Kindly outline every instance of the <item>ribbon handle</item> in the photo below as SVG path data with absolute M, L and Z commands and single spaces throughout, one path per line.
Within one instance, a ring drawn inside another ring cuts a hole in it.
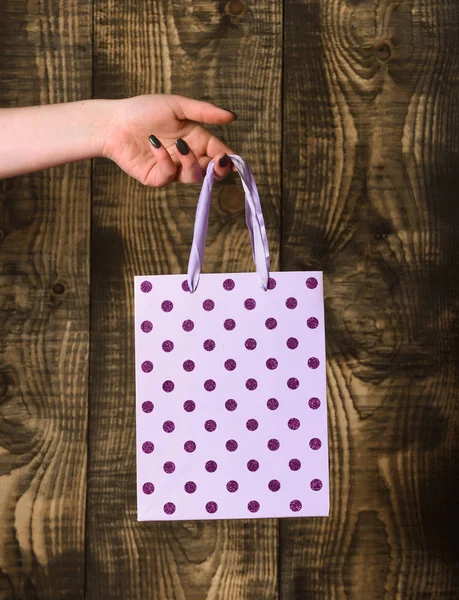
M 270 260 L 268 243 L 259 195 L 253 176 L 247 164 L 240 156 L 230 155 L 231 160 L 236 167 L 241 179 L 245 194 L 245 205 L 246 221 L 249 231 L 254 262 L 260 281 L 261 286 L 265 291 L 267 290 L 270 267 Z M 203 261 L 207 232 L 212 190 L 214 179 L 214 160 L 211 160 L 208 166 L 201 190 L 196 213 L 193 239 L 188 266 L 188 282 L 189 288 L 192 293 L 196 290 L 198 285 Z

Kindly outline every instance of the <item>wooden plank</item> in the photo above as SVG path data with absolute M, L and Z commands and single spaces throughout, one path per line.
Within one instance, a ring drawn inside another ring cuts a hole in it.
M 158 191 L 144 188 L 107 161 L 96 161 L 94 173 L 94 203 L 92 249 L 92 348 L 91 357 L 90 456 L 88 488 L 88 556 L 87 589 L 89 598 L 162 598 L 166 599 L 241 598 L 277 598 L 277 521 L 239 521 L 152 523 L 136 522 L 133 275 L 186 272 L 199 187 L 174 186 Z M 217 3 L 212 1 L 174 2 L 164 1 L 115 3 L 104 0 L 97 0 L 95 14 L 96 96 L 113 98 L 144 93 L 178 93 L 220 104 L 241 114 L 239 120 L 229 127 L 216 127 L 217 134 L 249 160 L 260 185 L 271 243 L 274 268 L 278 268 L 280 165 L 281 5 L 270 1 Z M 237 180 L 232 176 L 215 190 L 205 265 L 206 271 L 253 270 L 251 251 L 244 219 L 243 196 Z M 145 123 L 145 143 L 152 132 Z
M 459 39 L 459 8 L 453 0 L 424 2 L 358 1 L 285 0 L 285 99 L 283 193 L 284 239 L 282 267 L 286 269 L 321 268 L 325 269 L 328 354 L 328 394 L 331 459 L 331 518 L 286 521 L 281 524 L 281 598 L 453 598 L 459 595 L 450 529 L 456 515 L 453 488 L 457 450 L 457 346 L 453 327 L 457 316 L 458 279 L 453 270 L 458 257 L 457 167 L 459 67 L 456 50 Z
M 35 598 L 82 597 L 84 588 L 87 409 L 89 326 L 89 236 L 90 214 L 90 163 L 86 162 L 0 182 L 0 353 L 0 598 Z M 59 1 L 44 4 L 35 0 L 12 0 L 0 5 L 0 82 L 2 107 L 69 101 L 91 96 L 91 3 L 77 0 Z

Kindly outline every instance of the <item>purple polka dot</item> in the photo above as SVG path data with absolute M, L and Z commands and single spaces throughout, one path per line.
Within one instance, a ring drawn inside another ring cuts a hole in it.
M 288 348 L 293 350 L 297 348 L 299 344 L 298 340 L 296 338 L 292 337 L 290 339 L 289 337 L 286 343 L 286 344 Z
M 237 402 L 233 399 L 228 399 L 225 404 L 226 409 L 231 412 L 237 409 Z
M 299 429 L 300 425 L 300 423 L 299 419 L 295 418 L 291 418 L 290 420 L 289 418 L 288 425 L 289 429 L 294 430 L 295 430 Z
M 278 361 L 274 358 L 269 358 L 266 362 L 266 366 L 269 370 L 273 370 L 277 369 L 278 365 Z
M 175 470 L 175 465 L 173 462 L 169 461 L 165 463 L 164 462 L 163 469 L 167 474 L 170 474 L 174 472 Z
M 190 440 L 187 440 L 184 445 L 184 449 L 187 453 L 191 453 L 195 451 L 196 449 L 196 444 L 194 441 Z
M 215 421 L 213 420 L 207 420 L 205 423 L 204 428 L 205 426 L 206 431 L 211 432 L 215 431 L 217 427 L 217 425 Z
M 175 504 L 171 502 L 167 502 L 164 506 L 164 508 L 163 509 L 166 514 L 171 515 L 175 513 L 176 508 Z
M 152 288 L 152 286 L 151 282 L 147 281 L 143 281 L 145 282 L 142 282 L 140 288 L 143 293 L 147 293 L 151 292 Z
M 309 399 L 308 403 L 309 407 L 313 410 L 316 410 L 320 407 L 321 403 L 319 399 L 315 397 L 313 397 Z
M 192 400 L 186 400 L 184 403 L 183 407 L 186 412 L 192 412 L 195 410 L 196 406 L 195 402 Z
M 187 372 L 191 372 L 195 369 L 195 365 L 194 361 L 190 360 L 186 360 L 183 364 L 183 369 Z
M 163 384 L 162 389 L 167 393 L 169 393 L 173 391 L 175 387 L 175 385 L 172 381 L 168 380 L 166 380 Z
M 167 353 L 171 352 L 174 348 L 174 344 L 171 340 L 167 340 L 163 342 L 162 347 L 163 351 Z
M 302 502 L 296 499 L 290 502 L 290 508 L 292 512 L 299 512 L 302 508 Z
M 257 389 L 258 385 L 258 384 L 257 380 L 251 378 L 246 381 L 246 387 L 249 391 L 253 391 Z
M 194 493 L 196 491 L 197 487 L 196 483 L 192 481 L 187 481 L 184 486 L 185 492 L 189 493 L 190 494 Z
M 153 369 L 154 367 L 152 362 L 147 360 L 148 361 L 144 361 L 141 366 L 142 371 L 146 373 L 150 373 Z
M 190 292 L 189 283 L 188 285 L 188 280 L 184 280 L 181 286 L 183 291 L 186 292 Z
M 253 310 L 256 306 L 256 302 L 253 298 L 249 298 L 245 300 L 244 305 L 247 310 Z
M 310 482 L 310 486 L 313 491 L 319 491 L 322 489 L 323 485 L 322 481 L 319 479 L 314 479 Z
M 268 290 L 272 290 L 276 288 L 277 283 L 275 279 L 270 277 L 268 280 Z
M 318 283 L 317 279 L 313 277 L 311 277 L 306 280 L 306 285 L 308 289 L 314 289 L 317 287 Z
M 291 297 L 286 300 L 285 304 L 288 309 L 294 309 L 297 307 L 298 303 L 296 299 L 297 298 Z
M 206 380 L 204 384 L 204 387 L 206 391 L 211 392 L 215 390 L 216 388 L 216 383 L 214 380 L 210 379 L 208 380 Z
M 213 514 L 217 512 L 218 508 L 217 502 L 211 501 L 206 504 L 206 511 L 211 514 Z
M 319 367 L 320 363 L 319 359 L 315 357 L 311 357 L 308 361 L 308 367 L 312 369 L 316 369 Z
M 251 513 L 255 513 L 259 511 L 260 507 L 260 505 L 258 501 L 253 500 L 248 503 L 248 509 Z
M 253 350 L 257 347 L 257 343 L 255 339 L 251 338 L 248 338 L 245 342 L 245 346 L 247 350 Z
M 227 331 L 231 331 L 235 329 L 236 325 L 236 322 L 232 319 L 226 319 L 224 322 L 224 327 Z
M 319 322 L 317 318 L 315 317 L 311 317 L 307 319 L 307 324 L 308 328 L 313 329 L 317 328 L 319 324 Z
M 230 371 L 234 371 L 236 368 L 236 361 L 233 359 L 229 359 L 225 361 L 224 365 L 226 370 Z
M 173 307 L 173 303 L 169 300 L 166 300 L 162 302 L 161 307 L 164 312 L 168 313 L 172 311 Z
M 151 454 L 154 450 L 154 446 L 153 442 L 149 441 L 145 441 L 142 445 L 142 451 L 147 454 Z
M 276 319 L 271 317 L 272 318 L 268 318 L 265 322 L 265 325 L 268 330 L 272 330 L 276 328 L 277 326 L 277 321 Z
M 291 459 L 289 462 L 289 468 L 293 471 L 298 471 L 301 467 L 301 461 L 298 459 Z
M 211 311 L 214 309 L 215 305 L 214 301 L 210 299 L 206 299 L 203 303 L 203 307 L 205 311 Z
M 233 452 L 237 450 L 238 446 L 238 444 L 235 440 L 231 439 L 226 442 L 226 448 L 229 452 Z
M 258 421 L 255 419 L 249 419 L 246 423 L 246 428 L 250 431 L 256 431 L 258 428 Z
M 290 378 L 287 382 L 287 387 L 288 385 L 289 389 L 294 390 L 298 388 L 299 386 L 299 380 L 296 378 Z
M 144 320 L 141 325 L 141 329 L 144 333 L 148 333 L 152 331 L 153 327 L 153 324 L 150 322 L 152 321 Z
M 321 448 L 322 444 L 320 439 L 318 438 L 312 438 L 309 443 L 310 448 L 313 450 L 318 450 Z
M 164 432 L 168 433 L 172 433 L 175 429 L 175 423 L 169 420 L 163 423 L 163 428 Z
M 276 439 L 270 439 L 267 445 L 269 450 L 272 451 L 276 451 L 278 450 L 280 446 L 280 442 Z
M 151 482 L 147 482 L 143 484 L 142 489 L 144 494 L 148 495 L 152 494 L 155 490 L 155 487 L 153 483 Z
M 234 289 L 235 285 L 235 283 L 233 279 L 226 279 L 223 283 L 223 287 L 226 291 L 230 291 Z
M 268 487 L 270 491 L 275 492 L 279 491 L 281 485 L 279 481 L 275 479 L 273 479 L 268 483 Z
M 227 482 L 226 487 L 229 493 L 234 493 L 238 490 L 239 486 L 238 482 L 234 480 L 231 480 Z
M 214 340 L 210 339 L 208 339 L 204 341 L 203 346 L 204 349 L 209 352 L 214 350 L 216 345 Z
M 256 472 L 257 471 L 259 467 L 259 463 L 257 460 L 253 459 L 252 459 L 248 461 L 247 465 L 247 469 L 252 472 Z
M 153 402 L 149 401 L 145 401 L 144 403 L 143 401 L 142 408 L 143 412 L 147 413 L 151 413 L 154 409 L 154 406 Z
M 267 406 L 269 410 L 276 410 L 279 406 L 279 404 L 278 400 L 274 398 L 270 398 L 267 402 Z
M 206 471 L 210 473 L 212 473 L 216 471 L 218 466 L 216 462 L 212 460 L 210 460 L 206 462 L 205 467 Z
M 182 325 L 182 329 L 186 332 L 191 332 L 194 328 L 194 323 L 193 321 L 188 319 L 189 320 L 185 320 Z

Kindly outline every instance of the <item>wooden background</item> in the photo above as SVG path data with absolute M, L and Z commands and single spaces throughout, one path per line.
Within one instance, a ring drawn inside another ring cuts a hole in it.
M 451 532 L 457 516 L 458 376 L 459 234 L 459 3 L 451 0 L 4 0 L 0 6 L 0 100 L 3 107 L 74 100 L 92 97 L 117 98 L 150 92 L 179 93 L 215 102 L 239 113 L 239 121 L 215 131 L 250 162 L 261 192 L 275 269 L 324 269 L 326 283 L 331 514 L 329 519 L 148 523 L 136 522 L 132 276 L 143 273 L 179 273 L 186 269 L 198 188 L 175 185 L 160 191 L 144 188 L 107 160 L 88 161 L 0 182 L 0 599 L 188 600 L 215 599 L 442 599 L 459 597 L 458 551 Z M 241 189 L 231 176 L 216 191 L 205 266 L 209 271 L 252 270 Z

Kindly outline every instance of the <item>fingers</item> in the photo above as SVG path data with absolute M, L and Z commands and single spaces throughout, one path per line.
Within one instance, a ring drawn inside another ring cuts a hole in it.
M 183 118 L 209 124 L 224 124 L 229 123 L 237 119 L 237 114 L 228 109 L 218 107 L 212 104 L 205 102 L 181 96 L 174 96 L 178 106 L 183 115 Z
M 151 151 L 156 160 L 156 163 L 152 169 L 148 173 L 144 183 L 151 186 L 158 187 L 164 187 L 175 180 L 177 173 L 177 167 L 168 152 L 161 143 L 154 135 L 150 135 L 149 138 Z
M 191 150 L 187 143 L 182 138 L 176 141 L 177 156 L 181 164 L 181 168 L 178 176 L 178 180 L 183 183 L 198 183 L 202 181 L 203 177 L 202 169 L 195 155 Z
M 227 154 L 223 152 L 223 154 L 219 153 L 214 159 L 214 163 L 215 179 L 217 180 L 221 180 L 228 175 L 231 170 L 232 166 L 233 166 L 231 160 Z

